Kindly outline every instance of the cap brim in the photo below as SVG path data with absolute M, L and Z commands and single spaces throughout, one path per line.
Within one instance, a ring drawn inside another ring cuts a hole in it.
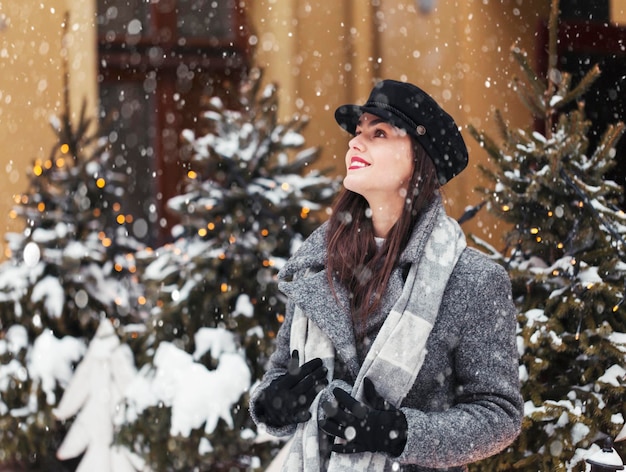
M 346 104 L 337 108 L 335 112 L 335 120 L 341 127 L 354 136 L 356 129 L 356 127 L 362 114 L 369 113 L 379 117 L 395 126 L 408 132 L 413 131 L 401 120 L 397 116 L 391 112 L 377 107 L 373 107 L 362 105 Z

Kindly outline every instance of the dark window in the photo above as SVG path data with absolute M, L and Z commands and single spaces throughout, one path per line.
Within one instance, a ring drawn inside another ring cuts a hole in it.
M 607 7 L 594 15 L 586 11 L 582 14 L 583 20 L 571 17 L 560 23 L 558 37 L 558 69 L 572 73 L 572 83 L 576 84 L 596 63 L 600 66 L 601 74 L 584 96 L 586 114 L 592 123 L 590 134 L 590 149 L 593 150 L 608 126 L 626 120 L 626 28 L 608 23 L 608 21 L 588 20 L 589 17 L 594 18 L 609 14 Z M 616 146 L 616 165 L 607 177 L 626 188 L 626 137 L 622 136 Z M 540 54 L 539 58 L 540 70 L 545 71 L 547 66 L 547 48 L 548 34 L 545 24 L 539 36 Z M 626 202 L 622 203 L 626 210 Z
M 238 82 L 249 66 L 248 30 L 242 4 L 233 0 L 163 0 L 156 2 L 141 0 L 98 0 L 99 91 L 102 129 L 112 138 L 112 165 L 126 173 L 128 178 L 124 210 L 134 217 L 136 236 L 150 244 L 159 244 L 168 239 L 169 230 L 174 222 L 165 207 L 166 201 L 179 192 L 179 184 L 185 170 L 180 158 L 181 146 L 180 137 L 182 129 L 193 128 L 201 110 L 201 96 L 225 95 L 234 82 Z

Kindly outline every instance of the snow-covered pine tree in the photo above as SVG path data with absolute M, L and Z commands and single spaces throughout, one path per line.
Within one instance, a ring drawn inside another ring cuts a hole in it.
M 125 448 L 114 445 L 115 418 L 124 393 L 136 374 L 133 354 L 128 344 L 121 343 L 110 320 L 103 318 L 100 323 L 95 335 L 63 394 L 62 398 L 54 412 L 55 416 L 62 420 L 74 419 L 68 432 L 57 452 L 57 457 L 64 460 L 78 458 L 80 462 L 76 472 L 135 472 L 143 469 L 143 461 Z
M 120 433 L 120 441 L 133 445 L 154 470 L 247 470 L 269 459 L 277 445 L 253 443 L 260 437 L 247 412 L 247 393 L 253 383 L 262 376 L 284 309 L 284 300 L 277 290 L 276 273 L 302 240 L 320 223 L 325 207 L 337 193 L 339 181 L 309 167 L 320 156 L 317 148 L 303 148 L 305 141 L 301 131 L 308 122 L 304 117 L 296 116 L 286 123 L 278 123 L 277 87 L 273 84 L 262 86 L 262 73 L 254 68 L 229 95 L 236 98 L 236 105 L 227 106 L 218 97 L 208 97 L 198 131 L 184 131 L 184 137 L 189 144 L 188 168 L 183 194 L 170 200 L 167 206 L 179 216 L 180 223 L 174 230 L 174 242 L 144 254 L 147 265 L 142 277 L 150 298 L 155 300 L 152 322 L 145 340 L 148 356 L 128 400 L 129 423 Z
M 626 307 L 624 303 L 626 275 L 626 218 L 622 187 L 606 177 L 614 163 L 614 147 L 624 130 L 622 122 L 609 126 L 593 150 L 589 144 L 590 121 L 586 118 L 583 95 L 600 72 L 595 66 L 573 87 L 570 74 L 558 70 L 556 43 L 559 9 L 557 0 L 553 0 L 549 26 L 549 68 L 544 78 L 533 71 L 524 52 L 514 47 L 511 54 L 521 67 L 526 80 L 514 80 L 514 86 L 533 117 L 529 129 L 511 129 L 499 113 L 495 116 L 501 135 L 500 143 L 471 127 L 472 134 L 488 152 L 494 165 L 482 168 L 490 184 L 482 189 L 489 210 L 506 224 L 506 250 L 499 252 L 477 239 L 475 240 L 508 268 L 519 313 L 520 378 L 526 403 L 522 435 L 514 444 L 501 454 L 474 466 L 473 470 L 484 472 L 505 470 L 548 471 L 584 470 L 584 456 L 604 434 L 615 437 L 624 425 L 626 389 Z
M 16 198 L 12 217 L 24 219 L 24 232 L 6 234 L 10 252 L 6 261 L 0 265 L 0 463 L 11 462 L 16 470 L 23 466 L 26 470 L 63 470 L 55 458 L 56 450 L 66 431 L 66 424 L 56 420 L 52 413 L 71 377 L 73 368 L 85 351 L 87 341 L 93 337 L 101 319 L 108 317 L 122 324 L 141 321 L 144 300 L 142 286 L 138 284 L 133 252 L 144 247 L 127 232 L 128 217 L 120 211 L 124 189 L 124 174 L 114 170 L 106 148 L 106 139 L 91 130 L 91 120 L 87 118 L 85 103 L 75 127 L 71 120 L 66 63 L 64 109 L 60 118 L 50 120 L 58 139 L 47 159 L 34 161 L 28 191 Z

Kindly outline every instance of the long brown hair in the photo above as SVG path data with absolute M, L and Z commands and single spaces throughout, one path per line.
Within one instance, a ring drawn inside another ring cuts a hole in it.
M 329 221 L 328 236 L 328 245 L 327 276 L 333 291 L 336 283 L 342 284 L 350 293 L 350 312 L 355 323 L 364 323 L 368 316 L 375 311 L 386 288 L 393 269 L 408 242 L 415 224 L 422 211 L 432 201 L 439 187 L 435 166 L 419 143 L 412 136 L 414 166 L 404 209 L 398 221 L 393 225 L 380 249 L 376 246 L 373 224 L 367 213 L 368 203 L 361 195 L 344 188 L 337 198 Z

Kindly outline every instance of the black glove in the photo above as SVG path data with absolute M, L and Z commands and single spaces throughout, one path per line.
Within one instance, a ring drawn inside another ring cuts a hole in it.
M 328 417 L 320 426 L 327 434 L 348 440 L 345 444 L 334 444 L 332 450 L 338 453 L 383 452 L 395 457 L 401 454 L 406 444 L 408 427 L 405 415 L 379 395 L 370 379 L 364 378 L 364 403 L 359 402 L 343 390 L 338 388 L 333 390 L 336 400 L 324 403 L 323 407 Z
M 328 384 L 327 371 L 320 358 L 313 359 L 300 366 L 298 351 L 294 350 L 288 366 L 288 372 L 273 380 L 259 397 L 257 401 L 259 417 L 263 419 L 270 426 L 282 426 L 307 421 L 311 416 L 309 408 L 318 393 Z

